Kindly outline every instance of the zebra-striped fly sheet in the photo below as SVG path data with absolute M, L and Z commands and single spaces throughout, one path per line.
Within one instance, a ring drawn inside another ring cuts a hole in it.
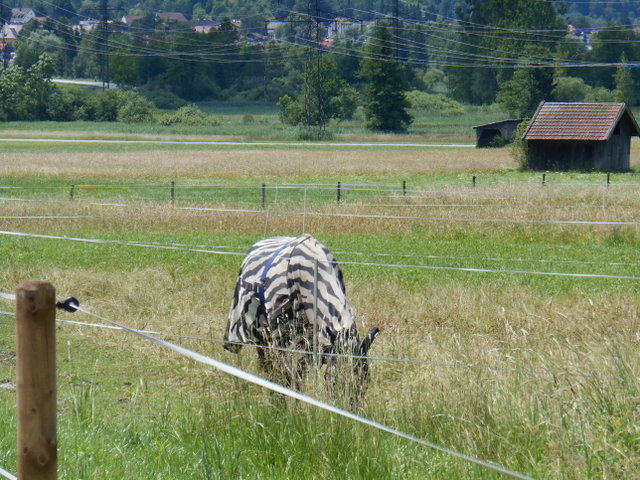
M 312 236 L 304 235 L 298 237 L 281 237 L 266 239 L 258 242 L 249 250 L 241 266 L 225 337 L 225 348 L 236 352 L 242 343 L 261 343 L 265 341 L 265 333 L 269 332 L 272 341 L 282 347 L 282 323 L 286 311 L 290 316 L 289 321 L 299 323 L 302 328 L 312 326 L 314 315 L 314 262 L 317 261 L 317 300 L 318 344 L 325 350 L 331 349 L 337 337 L 351 331 L 357 336 L 352 311 L 347 299 L 341 270 L 329 250 Z
M 248 251 L 239 273 L 224 339 L 224 348 L 237 353 L 243 344 L 256 344 L 261 367 L 276 377 L 283 378 L 288 385 L 295 381 L 299 389 L 311 355 L 305 353 L 293 361 L 283 361 L 282 355 L 268 351 L 268 346 L 312 353 L 312 345 L 317 346 L 319 354 L 345 352 L 356 357 L 350 365 L 354 373 L 348 377 L 358 380 L 349 394 L 354 401 L 364 393 L 368 372 L 367 352 L 378 333 L 378 328 L 374 328 L 360 341 L 351 308 L 347 300 L 342 272 L 330 251 L 311 235 L 304 235 L 297 237 L 278 237 L 259 241 Z M 331 396 L 336 392 L 338 364 L 334 355 L 328 358 L 322 354 L 322 362 L 327 364 L 325 379 Z

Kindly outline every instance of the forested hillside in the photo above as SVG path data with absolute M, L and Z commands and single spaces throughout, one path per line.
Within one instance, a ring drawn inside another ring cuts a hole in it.
M 638 2 L 559 2 L 548 0 L 426 0 L 411 2 L 384 0 L 281 0 L 277 1 L 145 0 L 134 2 L 107 0 L 109 22 L 95 22 L 92 28 L 78 24 L 87 17 L 100 17 L 100 3 L 89 0 L 33 0 L 30 6 L 46 17 L 23 24 L 14 43 L 7 43 L 0 83 L 0 98 L 6 106 L 30 71 L 61 77 L 108 80 L 126 88 L 133 87 L 159 108 L 176 108 L 186 103 L 211 99 L 279 103 L 284 123 L 324 125 L 334 119 L 349 119 L 358 106 L 373 112 L 371 88 L 378 71 L 393 71 L 394 83 L 375 86 L 381 92 L 407 92 L 412 108 L 460 112 L 460 104 L 487 105 L 497 103 L 512 116 L 529 116 L 541 100 L 578 101 L 622 101 L 636 105 L 635 85 L 640 83 L 640 72 L 631 66 L 640 60 L 640 35 L 632 27 Z M 59 111 L 91 112 L 76 106 L 85 100 L 59 98 Z M 183 12 L 182 20 L 161 18 L 160 11 Z M 46 72 L 35 68 L 42 54 L 47 53 Z M 599 28 L 580 29 L 579 21 L 571 28 L 572 18 Z M 5 22 L 12 0 L 2 2 Z M 15 118 L 15 113 L 0 113 L 0 118 Z M 36 117 L 50 115 L 42 107 Z M 8 52 L 15 52 L 15 59 L 8 63 Z M 408 118 L 398 123 L 406 127 Z M 367 118 L 368 125 L 379 124 Z

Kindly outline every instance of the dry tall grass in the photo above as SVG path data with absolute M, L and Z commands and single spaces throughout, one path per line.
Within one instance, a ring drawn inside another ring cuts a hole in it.
M 545 478 L 635 478 L 640 470 L 639 452 L 640 304 L 635 281 L 589 282 L 579 279 L 550 285 L 518 276 L 427 272 L 348 265 L 344 267 L 349 295 L 361 330 L 380 325 L 382 333 L 370 353 L 376 357 L 417 360 L 420 364 L 372 360 L 372 382 L 364 412 L 369 416 L 460 451 L 512 465 Z M 640 200 L 634 187 L 519 187 L 498 185 L 460 189 L 438 188 L 419 198 L 376 197 L 373 201 L 394 207 L 345 203 L 341 207 L 315 204 L 304 213 L 300 202 L 274 206 L 268 221 L 268 235 L 297 234 L 305 230 L 327 240 L 329 247 L 372 256 L 378 245 L 401 247 L 404 235 L 410 239 L 406 250 L 393 252 L 410 263 L 432 253 L 431 242 L 451 249 L 442 253 L 463 265 L 478 265 L 487 259 L 487 250 L 515 262 L 512 251 L 494 251 L 502 245 L 515 250 L 522 242 L 531 248 L 531 258 L 519 264 L 521 269 L 542 269 L 536 262 L 552 254 L 558 262 L 583 255 L 594 262 L 581 265 L 589 271 L 607 264 L 618 273 L 637 271 L 640 258 L 636 252 L 638 226 L 584 226 L 536 223 L 552 220 L 636 221 Z M 240 259 L 185 251 L 169 255 L 159 250 L 129 247 L 99 246 L 92 250 L 69 246 L 71 242 L 47 243 L 1 237 L 0 290 L 7 291 L 26 278 L 49 279 L 61 293 L 75 295 L 92 311 L 140 328 L 211 338 L 215 342 L 179 341 L 256 371 L 254 352 L 246 348 L 239 358 L 222 351 L 220 344 Z M 327 171 L 382 174 L 495 168 L 496 161 L 508 166 L 510 160 L 495 151 L 441 151 L 434 160 L 424 156 L 433 152 L 401 152 L 393 163 L 386 152 L 265 152 L 199 152 L 182 161 L 177 153 L 94 155 L 3 155 L 0 173 L 9 176 L 92 176 L 155 177 L 159 166 L 178 176 L 259 177 L 265 175 L 291 175 L 290 162 L 295 158 L 299 175 L 319 175 Z M 0 202 L 2 229 L 93 238 L 126 238 L 169 245 L 173 240 L 202 243 L 209 236 L 231 236 L 234 250 L 244 248 L 267 230 L 267 213 L 202 212 L 149 203 L 132 207 L 100 206 L 86 202 Z M 117 422 L 124 409 L 117 399 L 131 395 L 123 384 L 156 374 L 168 397 L 212 397 L 230 404 L 244 393 L 252 402 L 256 392 L 119 334 L 101 333 L 63 325 L 69 361 L 64 370 L 73 371 L 73 359 L 88 341 L 100 347 L 85 353 L 114 392 L 103 392 L 100 407 Z M 393 214 L 437 218 L 427 219 L 315 216 L 309 210 L 325 214 Z M 136 353 L 125 370 L 108 355 L 123 356 L 132 347 Z M 629 257 L 613 258 L 588 251 L 608 247 Z M 327 394 L 310 381 L 307 390 L 325 398 Z M 270 397 L 259 397 L 261 408 L 274 402 Z M 480 218 L 512 221 L 463 221 Z M 141 387 L 135 395 L 142 399 L 146 391 Z M 79 218 L 34 218 L 60 215 Z M 464 258 L 454 247 L 466 248 Z
M 356 151 L 339 149 L 321 150 L 297 150 L 285 149 L 209 151 L 164 151 L 160 149 L 152 153 L 146 152 L 37 154 L 25 153 L 0 153 L 0 175 L 9 177 L 35 175 L 50 176 L 81 177 L 166 178 L 265 178 L 327 175 L 360 175 L 393 174 L 402 175 L 448 171 L 495 171 L 516 166 L 506 150 L 441 149 L 407 150 L 381 147 L 372 151 L 360 150 Z

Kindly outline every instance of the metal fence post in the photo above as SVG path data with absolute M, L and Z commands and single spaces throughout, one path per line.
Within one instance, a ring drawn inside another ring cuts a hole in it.
M 320 366 L 319 359 L 319 342 L 318 335 L 319 331 L 318 324 L 318 313 L 317 315 L 318 307 L 318 261 L 316 257 L 313 266 L 313 334 L 313 357 L 314 364 L 316 368 Z
M 265 209 L 266 191 L 266 184 L 264 183 L 262 183 L 261 188 L 261 208 Z
M 56 396 L 55 315 L 55 288 L 48 282 L 26 282 L 19 285 L 16 290 L 16 344 L 17 412 L 18 433 L 17 438 L 18 478 L 26 480 L 55 480 L 57 469 Z
M 307 185 L 305 185 L 304 188 L 303 212 L 302 234 L 306 233 L 306 223 L 307 203 Z
M 175 203 L 175 181 L 171 181 L 170 192 L 171 204 L 174 205 Z
M 265 218 L 264 237 L 262 238 L 267 238 L 268 233 L 269 229 L 270 213 L 270 209 L 266 209 L 265 214 Z

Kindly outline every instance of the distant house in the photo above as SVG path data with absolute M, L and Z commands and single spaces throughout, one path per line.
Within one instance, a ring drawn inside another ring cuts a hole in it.
M 124 15 L 121 19 L 122 23 L 126 25 L 131 25 L 133 22 L 138 21 L 143 19 L 145 17 L 142 15 Z
M 193 30 L 198 33 L 202 33 L 206 34 L 213 30 L 217 30 L 220 28 L 221 22 L 212 20 L 203 20 L 199 21 L 194 21 L 188 22 Z
M 327 35 L 328 38 L 333 38 L 337 34 L 343 34 L 347 29 L 352 28 L 358 28 L 363 29 L 364 24 L 359 21 L 347 18 L 336 17 L 329 24 Z
M 5 24 L 2 31 L 0 32 L 0 36 L 2 41 L 1 43 L 11 44 L 15 44 L 19 33 L 23 26 L 24 25 L 11 25 Z
M 35 12 L 29 8 L 12 8 L 11 13 L 11 18 L 9 23 L 13 25 L 23 25 L 27 23 L 36 16 Z
M 640 136 L 640 130 L 632 113 L 624 103 L 563 103 L 541 102 L 523 136 L 528 151 L 529 167 L 536 170 L 582 170 L 613 171 L 628 171 L 630 167 L 630 136 Z
M 524 119 L 511 119 L 472 127 L 476 130 L 476 147 L 481 148 L 492 147 L 495 143 L 497 138 L 501 137 L 505 140 L 509 141 L 513 140 L 517 127 Z
M 167 23 L 189 23 L 185 16 L 181 13 L 177 12 L 157 12 L 155 17 Z
M 271 38 L 275 38 L 277 29 L 285 25 L 285 22 L 279 21 L 268 21 L 266 25 L 266 29 L 267 35 Z
M 100 20 L 90 19 L 89 20 L 85 20 L 79 21 L 78 25 L 78 29 L 82 31 L 92 31 L 96 29 L 100 24 Z

